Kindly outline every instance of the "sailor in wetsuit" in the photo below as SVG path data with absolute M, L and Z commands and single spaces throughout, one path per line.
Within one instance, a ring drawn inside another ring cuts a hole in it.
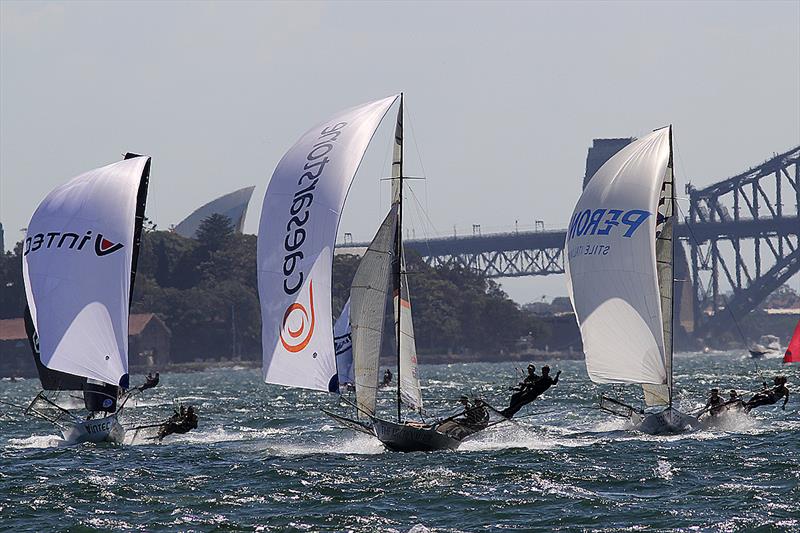
M 724 402 L 723 398 L 719 396 L 719 390 L 716 388 L 711 388 L 711 394 L 705 405 L 705 409 L 709 412 L 711 416 L 717 416 L 722 411 Z
M 391 371 L 387 368 L 385 371 L 383 378 L 382 386 L 387 386 L 391 384 L 393 376 Z
M 478 426 L 485 427 L 485 424 L 488 424 L 489 416 L 484 403 L 481 399 L 478 398 L 474 400 L 474 404 L 470 402 L 467 396 L 462 395 L 459 400 L 464 409 L 464 418 L 459 417 L 456 421 L 462 424 L 470 426 Z
M 774 387 L 763 390 L 755 394 L 750 400 L 745 403 L 745 407 L 748 411 L 756 407 L 775 404 L 782 398 L 785 398 L 782 407 L 784 411 L 789 398 L 789 391 L 786 385 L 788 379 L 784 376 L 776 376 L 774 379 Z
M 561 372 L 559 370 L 554 378 L 550 377 L 550 367 L 546 365 L 542 368 L 542 375 L 535 380 L 535 371 L 532 364 L 528 366 L 529 373 L 525 380 L 521 382 L 519 387 L 512 390 L 517 391 L 511 397 L 508 407 L 500 412 L 504 417 L 510 418 L 520 410 L 524 406 L 533 401 L 553 385 L 557 384 Z
M 183 405 L 166 421 L 160 426 L 157 437 L 159 441 L 169 435 L 176 433 L 182 434 L 198 427 L 198 418 L 192 405 L 185 409 Z
M 744 402 L 735 389 L 731 389 L 729 392 L 729 398 L 726 403 L 726 408 L 729 410 L 739 410 L 743 408 Z
M 147 374 L 144 384 L 139 387 L 140 392 L 157 386 L 160 380 L 160 376 L 159 372 L 156 372 L 154 377 L 151 372 Z
M 476 398 L 471 409 L 467 412 L 467 420 L 470 425 L 478 427 L 487 427 L 489 419 L 489 414 L 485 406 L 485 404 L 480 398 Z

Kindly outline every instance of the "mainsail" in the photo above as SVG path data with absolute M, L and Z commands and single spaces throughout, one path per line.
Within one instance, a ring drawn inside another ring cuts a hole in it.
M 393 205 L 360 262 L 351 286 L 351 305 L 350 320 L 352 329 L 353 357 L 358 413 L 360 417 L 374 415 L 376 406 L 376 395 L 378 384 L 380 350 L 384 333 L 384 314 L 391 284 L 391 277 L 397 226 L 397 206 Z
M 263 371 L 265 382 L 328 391 L 337 390 L 337 374 L 332 326 L 331 294 L 332 254 L 340 216 L 348 190 L 374 132 L 397 96 L 392 96 L 344 111 L 308 131 L 283 157 L 274 171 L 263 202 L 257 247 L 259 296 L 262 313 Z
M 81 389 L 87 380 L 128 388 L 128 317 L 143 218 L 151 158 L 129 154 L 125 160 L 80 175 L 50 193 L 37 208 L 29 224 L 23 250 L 23 270 L 28 308 L 26 323 L 35 357 L 41 365 L 42 386 L 47 389 Z
M 795 363 L 800 362 L 800 321 L 799 321 L 795 328 L 784 356 L 783 363 Z
M 644 398 L 646 406 L 671 405 L 672 377 L 673 338 L 674 243 L 673 238 L 674 218 L 674 186 L 672 152 L 670 147 L 670 155 L 668 164 L 661 189 L 656 216 L 656 260 L 661 307 L 662 325 L 664 337 L 664 351 L 667 383 L 658 385 L 648 384 L 643 384 Z
M 672 216 L 671 127 L 658 130 L 626 146 L 602 166 L 588 184 L 577 204 L 571 219 L 566 242 L 566 267 L 568 291 L 580 326 L 589 376 L 595 383 L 634 383 L 661 386 L 647 389 L 650 403 L 658 403 L 669 394 L 671 368 L 672 242 Z

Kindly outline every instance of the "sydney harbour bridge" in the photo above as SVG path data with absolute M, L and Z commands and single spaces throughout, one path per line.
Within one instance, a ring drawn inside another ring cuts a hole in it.
M 687 185 L 688 211 L 683 206 L 677 232 L 681 244 L 676 261 L 676 280 L 685 282 L 681 304 L 681 323 L 697 337 L 712 335 L 731 328 L 731 313 L 737 318 L 749 313 L 772 292 L 800 271 L 800 145 L 739 174 L 700 189 Z M 565 230 L 549 231 L 524 231 L 406 241 L 406 246 L 418 252 L 429 265 L 461 265 L 493 278 L 563 274 Z

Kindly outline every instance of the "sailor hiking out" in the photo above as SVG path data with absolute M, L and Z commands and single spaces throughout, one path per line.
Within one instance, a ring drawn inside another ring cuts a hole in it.
M 528 365 L 528 373 L 523 381 L 519 383 L 517 387 L 513 388 L 514 394 L 511 396 L 508 407 L 504 409 L 501 413 L 504 417 L 509 418 L 513 417 L 521 408 L 535 400 L 537 398 L 553 385 L 557 384 L 561 371 L 557 372 L 555 378 L 550 377 L 550 367 L 546 365 L 542 368 L 542 372 L 541 376 L 536 376 L 534 365 Z
M 783 397 L 784 401 L 782 407 L 784 411 L 789 399 L 789 391 L 786 385 L 788 379 L 784 376 L 776 376 L 773 381 L 775 386 L 768 388 L 766 387 L 757 393 L 744 404 L 748 411 L 754 408 L 766 405 L 772 405 L 776 403 Z

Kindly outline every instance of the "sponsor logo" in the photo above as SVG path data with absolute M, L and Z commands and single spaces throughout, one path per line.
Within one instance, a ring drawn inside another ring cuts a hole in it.
M 91 434 L 95 434 L 109 431 L 111 426 L 111 422 L 107 421 L 105 422 L 88 424 L 85 426 L 88 433 Z
M 76 233 L 68 232 L 56 232 L 38 233 L 30 237 L 26 237 L 23 255 L 26 256 L 30 253 L 35 252 L 41 249 L 60 249 L 82 251 L 88 242 L 92 240 L 93 233 L 90 229 L 82 236 Z M 103 233 L 98 233 L 94 235 L 94 252 L 99 257 L 105 256 L 115 252 L 124 247 L 123 243 L 116 243 L 104 237 Z
M 341 355 L 351 350 L 352 348 L 352 338 L 350 333 L 340 336 L 334 338 L 334 347 L 335 355 Z
M 296 302 L 289 305 L 285 312 L 281 325 L 280 338 L 282 344 L 286 350 L 292 353 L 297 353 L 304 349 L 309 343 L 313 335 L 315 324 L 315 314 L 313 296 L 313 281 L 309 281 L 309 306 L 310 312 L 301 304 Z M 295 329 L 292 329 L 290 318 L 295 325 Z M 299 318 L 299 325 L 296 324 Z
M 324 168 L 330 161 L 330 155 L 336 147 L 336 143 L 343 130 L 347 126 L 347 122 L 339 122 L 322 129 L 316 142 L 306 156 L 307 163 L 303 165 L 303 172 L 297 182 L 299 189 L 294 195 L 289 211 L 290 217 L 286 226 L 286 235 L 284 241 L 285 256 L 283 263 L 283 272 L 284 276 L 283 287 L 285 294 L 292 295 L 299 291 L 303 284 L 304 273 L 297 263 L 304 258 L 302 247 L 306 239 L 306 231 L 304 227 L 308 222 L 311 216 L 310 208 L 313 204 L 315 188 L 323 174 Z
M 569 225 L 568 240 L 580 236 L 607 236 L 615 232 L 625 231 L 621 237 L 630 238 L 651 214 L 649 211 L 636 209 L 630 210 L 610 209 L 601 208 L 593 210 L 589 209 L 574 213 Z

